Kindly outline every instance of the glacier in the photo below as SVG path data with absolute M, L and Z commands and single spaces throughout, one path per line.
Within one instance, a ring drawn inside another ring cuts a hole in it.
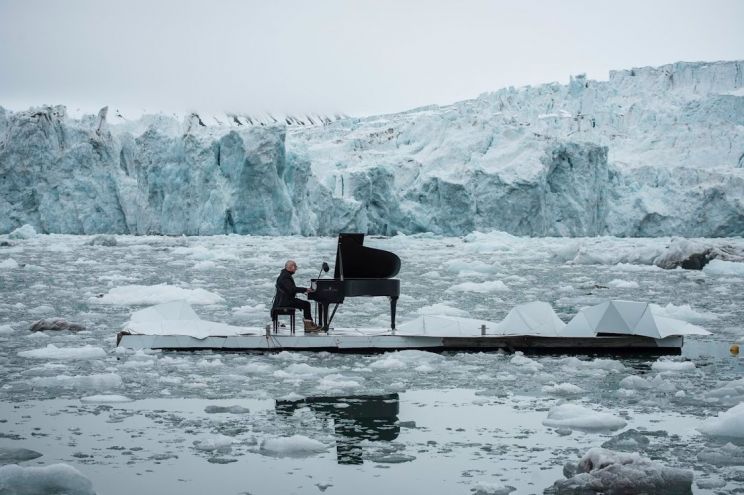
M 394 114 L 367 117 L 259 119 L 246 115 L 206 116 L 191 114 L 182 117 L 159 114 L 127 119 L 118 112 L 111 118 L 106 107 L 97 114 L 72 117 L 64 106 L 45 106 L 22 111 L 0 110 L 0 234 L 28 224 L 42 233 L 208 235 L 232 233 L 275 235 L 333 235 L 342 230 L 385 235 L 430 232 L 447 236 L 494 230 L 526 236 L 644 236 L 723 237 L 744 235 L 744 61 L 717 62 L 681 62 L 662 66 L 611 71 L 607 81 L 593 81 L 580 74 L 567 83 L 504 89 L 450 105 L 425 107 Z

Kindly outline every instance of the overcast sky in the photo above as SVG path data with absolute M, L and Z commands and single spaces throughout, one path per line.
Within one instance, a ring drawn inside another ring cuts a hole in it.
M 594 0 L 529 1 L 412 1 L 398 0 L 280 1 L 92 0 L 86 1 L 0 0 L 0 105 L 16 109 L 32 105 L 60 103 L 92 112 L 105 105 L 135 111 L 276 112 L 280 113 L 335 112 L 358 115 L 392 112 L 432 103 L 447 104 L 504 87 L 567 80 L 571 74 L 586 73 L 592 79 L 606 79 L 610 70 L 683 61 L 744 59 L 744 0 L 685 1 L 620 0 L 614 3 Z

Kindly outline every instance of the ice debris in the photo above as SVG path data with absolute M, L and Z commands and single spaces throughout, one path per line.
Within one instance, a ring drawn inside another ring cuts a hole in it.
M 104 394 L 100 395 L 95 395 L 83 397 L 79 400 L 84 403 L 121 403 L 130 402 L 134 399 L 121 395 L 111 394 Z
M 0 465 L 10 464 L 14 464 L 25 461 L 35 459 L 44 455 L 35 451 L 23 448 L 4 447 L 0 447 Z
M 626 425 L 626 421 L 609 413 L 595 411 L 586 407 L 575 404 L 565 403 L 554 407 L 550 410 L 546 419 L 542 422 L 545 426 L 558 427 L 564 427 L 590 431 L 613 430 L 622 428 Z
M 85 326 L 78 324 L 69 322 L 62 318 L 49 318 L 43 319 L 34 322 L 30 328 L 30 331 L 34 332 L 47 331 L 71 331 L 75 332 L 85 330 Z
M 90 480 L 73 467 L 66 464 L 54 464 L 48 466 L 38 467 L 34 466 L 30 467 L 11 465 L 0 467 L 0 493 L 31 495 L 64 494 L 69 495 L 95 495 L 95 491 Z
M 326 445 L 321 442 L 302 435 L 295 435 L 287 437 L 271 438 L 263 440 L 260 446 L 260 451 L 267 455 L 283 457 L 304 457 L 311 456 L 326 451 L 327 449 Z
M 8 239 L 29 239 L 36 236 L 37 233 L 33 226 L 28 224 L 21 225 L 23 226 L 17 228 L 8 234 Z
M 562 495 L 582 495 L 595 493 L 609 495 L 645 494 L 668 495 L 690 494 L 694 474 L 691 471 L 663 466 L 637 454 L 620 453 L 601 448 L 591 448 L 583 457 L 576 468 L 576 474 L 567 479 L 556 481 L 553 486 L 545 490 L 545 494 Z
M 221 414 L 225 413 L 236 414 L 245 414 L 249 413 L 249 409 L 238 405 L 226 406 L 210 405 L 205 407 L 205 413 L 210 414 Z
M 740 447 L 730 442 L 720 447 L 711 447 L 703 449 L 697 456 L 698 460 L 710 464 L 717 466 L 740 465 L 744 465 L 744 448 Z
M 707 419 L 697 430 L 706 435 L 720 437 L 744 438 L 744 402 L 743 402 L 721 413 L 715 417 Z
M 77 360 L 94 359 L 98 359 L 106 357 L 106 353 L 102 348 L 89 345 L 81 347 L 58 347 L 53 344 L 49 344 L 44 348 L 18 352 L 19 357 L 38 359 Z
M 91 299 L 91 302 L 116 305 L 153 305 L 176 301 L 185 301 L 191 304 L 200 305 L 207 305 L 223 303 L 224 299 L 219 295 L 201 288 L 187 289 L 166 284 L 159 284 L 150 286 L 140 285 L 131 285 L 112 288 L 108 293 Z

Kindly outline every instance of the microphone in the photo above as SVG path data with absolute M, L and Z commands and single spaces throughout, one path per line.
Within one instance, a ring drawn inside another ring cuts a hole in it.
M 323 262 L 317 278 L 320 278 L 322 272 L 328 272 L 329 270 L 329 265 L 325 262 Z

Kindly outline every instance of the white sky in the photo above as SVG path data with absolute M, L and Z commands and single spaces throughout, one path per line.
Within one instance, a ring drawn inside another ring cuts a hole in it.
M 586 73 L 592 79 L 606 79 L 609 70 L 684 61 L 744 59 L 744 1 L 734 0 L 623 0 L 611 3 L 599 0 L 428 1 L 384 0 L 295 1 L 79 0 L 0 0 L 0 105 L 15 109 L 42 104 L 62 104 L 92 112 L 105 105 L 132 111 L 276 112 L 280 113 L 337 112 L 358 115 L 392 112 L 433 103 L 446 104 L 504 87 L 567 80 L 571 74 Z

